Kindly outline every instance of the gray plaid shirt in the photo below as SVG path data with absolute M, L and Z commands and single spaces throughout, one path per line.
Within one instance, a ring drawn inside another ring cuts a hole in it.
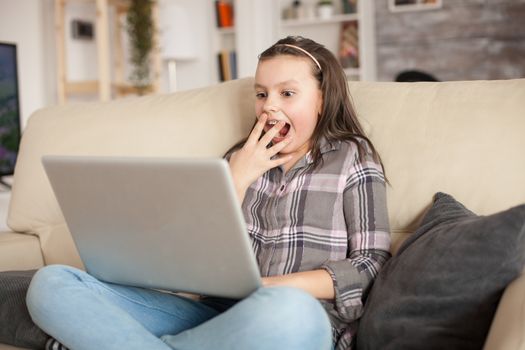
M 374 158 L 367 143 L 360 141 L 367 151 L 363 160 L 359 159 L 357 147 L 353 142 L 328 142 L 324 140 L 321 145 L 322 163 L 317 169 L 312 169 L 312 159 L 309 153 L 286 173 L 279 167 L 271 169 L 250 186 L 247 192 L 242 206 L 247 225 L 262 276 L 280 275 L 323 268 L 330 273 L 335 289 L 335 300 L 321 301 L 331 319 L 335 343 L 338 350 L 351 349 L 357 325 L 356 321 L 363 313 L 363 300 L 380 268 L 390 256 L 390 238 L 386 202 L 385 181 L 381 166 Z

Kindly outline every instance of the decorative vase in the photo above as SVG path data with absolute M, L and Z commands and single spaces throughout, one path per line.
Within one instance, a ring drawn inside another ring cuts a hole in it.
M 317 8 L 318 15 L 320 19 L 329 19 L 333 16 L 334 12 L 334 6 L 331 4 L 319 4 Z

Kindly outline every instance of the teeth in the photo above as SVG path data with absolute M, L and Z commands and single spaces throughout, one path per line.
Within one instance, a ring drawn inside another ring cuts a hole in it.
M 267 122 L 267 124 L 272 125 L 274 125 L 278 123 L 278 121 L 276 120 L 271 120 Z

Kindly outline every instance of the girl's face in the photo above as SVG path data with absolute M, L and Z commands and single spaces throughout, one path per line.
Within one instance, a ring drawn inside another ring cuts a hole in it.
M 257 68 L 255 78 L 255 88 L 256 96 L 255 111 L 258 118 L 265 112 L 268 116 L 265 132 L 269 130 L 274 124 L 281 120 L 286 122 L 279 135 L 272 140 L 274 144 L 283 140 L 285 136 L 291 136 L 293 140 L 279 153 L 284 154 L 298 152 L 297 156 L 303 156 L 311 149 L 311 140 L 322 106 L 322 94 L 317 81 L 312 74 L 310 59 L 288 55 L 281 55 L 266 60 L 260 61 Z

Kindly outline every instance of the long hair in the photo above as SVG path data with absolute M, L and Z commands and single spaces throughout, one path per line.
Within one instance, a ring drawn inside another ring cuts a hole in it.
M 322 93 L 323 102 L 320 114 L 312 136 L 312 148 L 311 153 L 314 167 L 318 166 L 322 160 L 320 148 L 322 137 L 329 141 L 349 141 L 354 143 L 358 149 L 359 156 L 362 160 L 367 151 L 360 141 L 365 141 L 371 150 L 374 158 L 380 163 L 384 171 L 383 164 L 379 155 L 372 143 L 366 135 L 358 120 L 352 103 L 345 73 L 339 62 L 333 54 L 322 45 L 312 40 L 298 36 L 289 36 L 280 40 L 260 54 L 259 62 L 283 55 L 288 55 L 306 58 L 311 64 L 312 74 L 315 78 Z M 248 138 L 244 138 L 225 153 L 230 154 L 243 146 Z M 318 61 L 320 69 L 315 61 L 305 53 L 294 47 L 286 46 L 286 44 L 296 46 L 306 51 Z

